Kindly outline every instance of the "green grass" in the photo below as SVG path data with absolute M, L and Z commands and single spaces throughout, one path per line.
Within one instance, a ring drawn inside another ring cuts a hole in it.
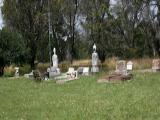
M 58 85 L 53 81 L 38 83 L 31 80 L 23 79 L 12 79 L 0 78 L 0 120 L 160 120 L 160 74 L 153 74 L 149 73 L 145 74 L 138 74 L 140 73 L 134 75 L 134 79 L 132 81 L 115 84 L 99 84 L 95 82 L 101 75 L 87 77 L 83 77 L 76 81 L 70 82 L 66 84 Z

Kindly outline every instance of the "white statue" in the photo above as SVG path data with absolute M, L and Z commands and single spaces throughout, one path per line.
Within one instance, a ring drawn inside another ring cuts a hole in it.
M 98 72 L 99 72 L 98 62 L 99 58 L 98 57 L 98 53 L 96 51 L 96 45 L 94 43 L 93 47 L 92 60 L 92 69 L 91 70 L 93 73 Z
M 92 66 L 97 66 L 98 64 L 98 55 L 95 50 L 92 54 Z
M 54 53 L 52 57 L 53 68 L 58 68 L 58 58 L 56 54 L 56 49 L 54 47 L 53 52 Z
M 97 52 L 96 51 L 96 45 L 94 43 L 93 47 L 93 51 Z

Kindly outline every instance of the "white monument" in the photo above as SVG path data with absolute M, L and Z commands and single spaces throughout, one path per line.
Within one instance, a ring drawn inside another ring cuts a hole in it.
M 56 50 L 54 47 L 53 51 L 54 55 L 53 53 L 52 60 L 52 67 L 47 69 L 47 72 L 49 72 L 49 78 L 52 78 L 58 75 L 60 75 L 60 69 L 58 67 L 58 58 L 56 54 Z
M 130 60 L 127 64 L 127 69 L 128 71 L 132 71 L 133 69 L 133 62 L 131 61 Z
M 98 61 L 99 61 L 98 54 L 96 51 L 96 46 L 95 43 L 93 47 L 92 60 L 92 66 L 91 71 L 92 73 L 96 73 L 99 72 Z

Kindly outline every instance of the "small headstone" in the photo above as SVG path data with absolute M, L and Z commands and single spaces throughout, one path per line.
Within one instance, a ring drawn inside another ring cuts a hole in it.
M 66 73 L 68 77 L 68 79 L 73 78 L 73 79 L 77 79 L 78 77 L 78 72 L 73 69 L 75 68 L 71 67 L 67 70 L 69 71 Z
M 77 70 L 79 75 L 82 75 L 83 73 L 83 67 L 79 67 Z
M 152 70 L 155 72 L 160 71 L 160 59 L 154 59 L 152 63 Z
M 122 60 L 121 60 L 117 62 L 116 65 L 116 71 L 114 71 L 118 74 L 127 75 L 126 65 L 126 61 Z
M 15 67 L 15 77 L 19 77 L 19 67 Z
M 134 62 L 131 61 L 127 62 L 127 69 L 128 71 L 132 71 L 133 69 L 133 63 Z
M 92 66 L 91 71 L 92 73 L 96 73 L 99 72 L 98 61 L 99 61 L 98 54 L 96 51 L 96 46 L 95 43 L 93 47 L 92 60 Z
M 83 74 L 82 75 L 88 76 L 89 74 L 89 67 L 84 67 L 83 70 Z
M 33 73 L 33 69 L 32 72 L 28 74 L 25 74 L 24 77 L 26 78 L 33 79 L 34 78 Z

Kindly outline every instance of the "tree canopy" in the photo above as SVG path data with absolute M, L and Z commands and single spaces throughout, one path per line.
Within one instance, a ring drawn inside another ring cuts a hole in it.
M 115 0 L 116 4 L 112 4 L 112 0 L 45 0 L 4 0 L 4 4 L 2 8 L 2 12 L 4 17 L 5 25 L 12 30 L 16 30 L 20 34 L 23 36 L 26 49 L 29 50 L 29 56 L 28 61 L 30 61 L 31 66 L 34 67 L 34 61 L 37 60 L 44 62 L 49 61 L 49 50 L 56 46 L 58 54 L 61 61 L 68 59 L 72 61 L 74 59 L 85 58 L 90 57 L 92 45 L 95 43 L 97 44 L 98 51 L 101 61 L 104 62 L 106 57 L 110 57 L 114 56 L 122 58 L 127 58 L 151 56 L 160 56 L 160 4 L 159 0 Z M 50 34 L 51 38 L 51 48 L 50 48 L 48 40 Z

